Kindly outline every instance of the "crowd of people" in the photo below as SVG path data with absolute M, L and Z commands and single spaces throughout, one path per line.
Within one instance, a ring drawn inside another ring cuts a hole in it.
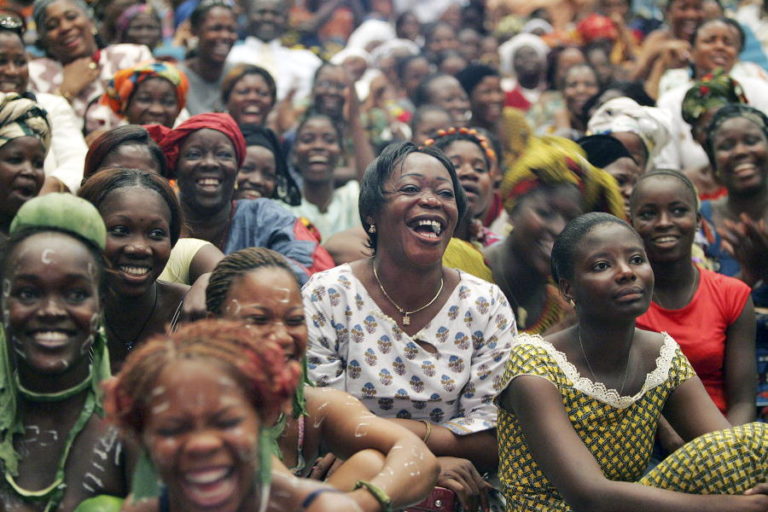
M 768 3 L 751 0 L 350 0 L 4 0 L 0 5 L 0 472 L 0 512 L 213 512 L 702 511 L 768 511 Z

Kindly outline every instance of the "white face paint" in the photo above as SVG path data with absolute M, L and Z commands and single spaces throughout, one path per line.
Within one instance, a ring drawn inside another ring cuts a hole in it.
M 290 302 L 290 296 L 291 290 L 287 288 L 280 288 L 276 287 L 273 289 L 274 293 L 274 299 L 278 302 L 284 303 L 285 304 Z
M 56 249 L 44 249 L 41 254 L 41 262 L 47 265 L 55 263 Z
M 357 425 L 355 430 L 355 434 L 354 434 L 356 438 L 359 438 L 367 436 L 369 423 L 362 422 Z
M 242 307 L 237 299 L 232 299 L 227 302 L 224 311 L 224 316 L 238 316 L 242 308 Z

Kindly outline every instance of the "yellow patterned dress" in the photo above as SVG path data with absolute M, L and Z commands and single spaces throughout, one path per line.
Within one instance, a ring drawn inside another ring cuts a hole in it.
M 696 374 L 674 339 L 666 335 L 654 370 L 648 374 L 641 390 L 633 396 L 619 396 L 617 392 L 581 376 L 565 355 L 539 336 L 522 334 L 517 339 L 507 364 L 505 378 L 508 382 L 520 375 L 532 375 L 544 378 L 553 383 L 561 393 L 564 407 L 575 430 L 601 467 L 605 476 L 611 480 L 634 481 L 647 485 L 691 493 L 740 493 L 758 483 L 765 481 L 768 474 L 768 428 L 763 424 L 754 423 L 702 436 L 685 445 L 641 479 L 649 463 L 659 416 L 668 397 L 683 382 Z M 508 511 L 567 511 L 571 510 L 543 473 L 529 451 L 522 432 L 513 414 L 499 408 L 498 424 L 500 475 Z

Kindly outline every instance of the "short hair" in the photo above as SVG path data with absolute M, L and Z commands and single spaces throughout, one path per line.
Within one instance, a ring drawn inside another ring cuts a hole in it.
M 342 128 L 331 116 L 325 113 L 317 111 L 311 107 L 300 120 L 295 132 L 296 136 L 296 140 L 292 146 L 291 151 L 295 151 L 296 141 L 298 141 L 298 135 L 307 122 L 314 119 L 326 119 L 329 121 L 337 135 L 338 139 L 338 143 L 341 148 L 344 149 L 344 138 Z
M 228 255 L 217 264 L 211 275 L 206 290 L 206 308 L 209 313 L 218 316 L 222 315 L 224 302 L 233 282 L 238 278 L 246 274 L 263 268 L 280 269 L 285 270 L 295 281 L 299 288 L 301 286 L 291 266 L 282 255 L 272 250 L 260 247 L 253 247 L 241 250 Z
M 555 240 L 551 255 L 551 270 L 554 281 L 558 283 L 563 279 L 573 279 L 575 251 L 582 239 L 597 226 L 604 224 L 618 224 L 625 227 L 634 234 L 639 237 L 634 229 L 625 221 L 611 214 L 600 212 L 591 212 L 577 217 L 569 222 Z
M 416 107 L 432 103 L 432 95 L 431 86 L 434 81 L 446 77 L 452 76 L 444 73 L 433 73 L 423 79 L 418 86 L 414 94 L 413 102 Z
M 638 199 L 638 190 L 642 182 L 652 178 L 672 178 L 682 182 L 690 194 L 694 205 L 698 211 L 699 205 L 699 196 L 695 186 L 691 180 L 686 175 L 679 171 L 670 169 L 657 169 L 650 172 L 642 174 L 638 179 L 629 198 L 630 211 L 632 211 Z
M 417 54 L 415 55 L 407 55 L 400 57 L 395 60 L 395 72 L 399 81 L 402 82 L 404 75 L 410 64 L 416 61 L 421 60 L 425 60 L 429 64 L 427 57 L 422 54 Z
M 221 95 L 223 103 L 226 105 L 236 84 L 244 77 L 250 75 L 255 75 L 260 76 L 264 79 L 271 94 L 273 105 L 276 101 L 277 97 L 277 86 L 274 77 L 264 68 L 256 65 L 246 64 L 238 64 L 229 70 L 224 77 L 221 86 Z
M 430 113 L 436 112 L 445 114 L 449 119 L 450 123 L 451 116 L 449 112 L 445 109 L 437 105 L 431 104 L 425 104 L 415 109 L 411 121 L 410 126 L 413 134 L 415 132 L 417 126 L 421 123 L 423 118 Z
M 139 436 L 151 414 L 149 408 L 157 381 L 163 371 L 172 364 L 184 361 L 208 361 L 233 378 L 260 418 L 268 418 L 278 413 L 283 405 L 293 394 L 299 381 L 300 365 L 295 361 L 286 360 L 284 353 L 276 341 L 266 338 L 257 338 L 249 327 L 243 323 L 216 319 L 207 319 L 180 327 L 175 333 L 156 335 L 129 354 L 120 373 L 107 387 L 105 408 L 111 419 L 125 432 Z
M 190 16 L 190 24 L 193 31 L 198 30 L 204 21 L 209 11 L 217 7 L 225 8 L 231 12 L 233 12 L 232 5 L 223 0 L 203 0 L 195 7 Z
M 422 153 L 437 159 L 448 171 L 453 187 L 458 213 L 458 220 L 463 218 L 467 208 L 467 200 L 459 181 L 455 168 L 448 158 L 438 149 L 430 147 L 421 147 L 409 142 L 399 142 L 388 145 L 376 159 L 368 165 L 361 182 L 359 200 L 359 211 L 361 222 L 368 235 L 370 248 L 375 252 L 377 245 L 377 233 L 369 233 L 370 222 L 367 217 L 372 217 L 378 213 L 386 202 L 384 195 L 384 184 L 390 177 L 397 166 L 401 167 L 408 156 L 415 153 Z
M 143 170 L 123 168 L 116 168 L 103 170 L 90 177 L 79 190 L 78 195 L 92 204 L 98 209 L 110 193 L 121 188 L 136 187 L 144 188 L 155 191 L 161 197 L 168 207 L 170 212 L 169 227 L 172 246 L 176 244 L 180 236 L 183 225 L 182 213 L 178 198 L 166 180 L 157 174 Z
M 739 52 L 744 49 L 744 47 L 746 40 L 746 36 L 744 31 L 739 22 L 733 19 L 724 16 L 703 21 L 703 22 L 696 27 L 692 39 L 694 47 L 700 31 L 707 25 L 719 22 L 730 26 L 735 29 L 739 37 Z
M 145 146 L 158 165 L 160 171 L 160 175 L 167 179 L 170 175 L 166 159 L 162 151 L 143 126 L 130 124 L 111 129 L 100 135 L 89 147 L 85 159 L 83 179 L 86 180 L 97 172 L 103 162 L 109 154 L 124 145 L 136 145 Z

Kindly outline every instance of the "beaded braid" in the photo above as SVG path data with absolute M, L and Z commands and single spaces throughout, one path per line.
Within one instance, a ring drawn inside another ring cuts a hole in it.
M 484 154 L 487 168 L 490 170 L 493 164 L 497 159 L 496 153 L 487 137 L 486 137 L 473 128 L 457 127 L 453 127 L 445 129 L 441 129 L 436 132 L 435 136 L 425 141 L 423 146 L 434 146 L 443 150 L 455 141 L 462 140 L 473 142 L 480 147 Z
M 295 278 L 295 274 L 288 263 L 282 255 L 272 250 L 259 247 L 254 247 L 238 251 L 227 256 L 219 262 L 212 273 L 206 289 L 206 309 L 211 313 L 217 316 L 222 315 L 222 307 L 233 281 L 238 277 L 261 268 L 277 268 L 285 270 Z

